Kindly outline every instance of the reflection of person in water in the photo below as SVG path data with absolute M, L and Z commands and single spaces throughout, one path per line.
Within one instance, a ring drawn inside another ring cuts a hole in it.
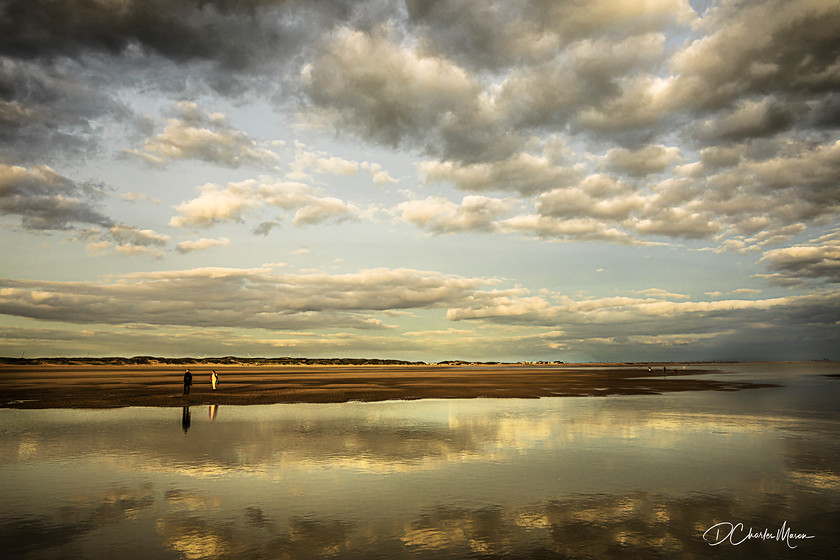
M 189 407 L 184 406 L 186 407 L 182 407 L 182 428 L 185 434 L 187 433 L 190 427 L 191 421 L 191 416 Z
M 189 394 L 191 383 L 192 385 L 192 375 L 189 369 L 187 369 L 184 374 L 183 381 L 184 389 L 183 394 L 185 395 Z
M 209 417 L 212 423 L 214 421 L 217 415 L 218 411 L 219 405 L 211 405 L 209 408 Z
M 211 374 L 211 382 L 212 390 L 216 390 L 217 389 L 218 381 L 218 374 L 217 374 L 214 369 Z

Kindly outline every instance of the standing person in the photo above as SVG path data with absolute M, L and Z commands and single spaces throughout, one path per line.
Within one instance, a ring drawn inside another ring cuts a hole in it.
M 184 390 L 183 394 L 188 396 L 192 382 L 192 375 L 189 369 L 187 369 L 184 374 L 183 381 L 184 386 Z
M 212 390 L 216 390 L 218 382 L 218 374 L 217 374 L 214 369 L 211 374 L 211 380 Z

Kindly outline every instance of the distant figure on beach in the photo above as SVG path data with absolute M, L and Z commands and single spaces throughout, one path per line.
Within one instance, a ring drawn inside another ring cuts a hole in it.
M 184 388 L 183 394 L 185 395 L 189 394 L 192 381 L 192 375 L 189 369 L 187 369 L 184 374 L 183 382 Z
M 191 423 L 191 414 L 188 406 L 184 406 L 182 409 L 182 428 L 185 434 L 187 433 L 190 427 Z
M 218 374 L 217 374 L 214 369 L 211 374 L 211 380 L 212 390 L 216 390 L 217 389 L 218 381 Z

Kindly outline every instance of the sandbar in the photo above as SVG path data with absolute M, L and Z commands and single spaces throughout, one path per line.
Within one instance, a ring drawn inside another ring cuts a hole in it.
M 772 387 L 777 385 L 720 379 L 723 369 L 671 369 L 664 374 L 661 366 L 652 372 L 642 366 L 496 365 L 460 366 L 414 365 L 336 366 L 218 365 L 201 364 L 197 367 L 166 365 L 0 365 L 0 408 L 113 408 L 133 406 L 172 407 L 215 404 L 237 405 L 293 403 L 331 403 L 362 401 L 467 398 L 528 398 L 658 394 L 681 391 L 732 391 Z M 183 373 L 188 367 L 193 373 L 193 383 L 189 395 L 183 395 Z M 221 381 L 216 391 L 211 388 L 210 375 L 215 369 Z M 714 373 L 714 379 L 705 378 Z

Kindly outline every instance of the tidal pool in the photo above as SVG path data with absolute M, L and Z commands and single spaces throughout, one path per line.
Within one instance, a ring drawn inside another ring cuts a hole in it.
M 723 366 L 725 379 L 779 383 L 782 387 L 733 392 L 672 393 L 662 395 L 532 399 L 427 400 L 399 402 L 93 410 L 0 410 L 0 551 L 13 558 L 355 558 L 830 558 L 840 553 L 840 384 L 838 364 L 743 364 Z

